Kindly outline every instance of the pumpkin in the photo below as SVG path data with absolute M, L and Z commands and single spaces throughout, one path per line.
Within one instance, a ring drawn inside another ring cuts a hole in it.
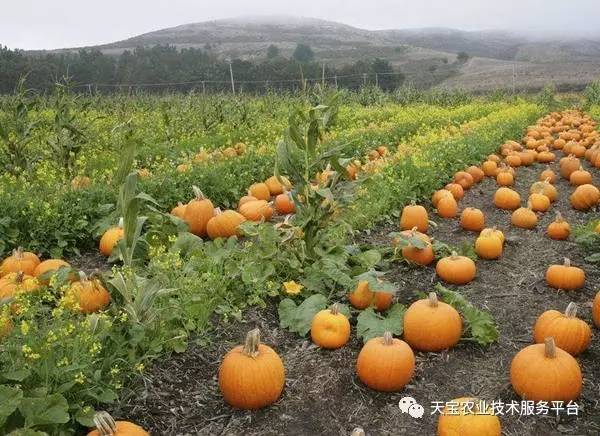
M 445 257 L 439 260 L 436 266 L 436 272 L 442 280 L 448 283 L 458 285 L 463 285 L 472 281 L 476 275 L 476 267 L 474 262 L 469 258 L 465 256 L 460 256 L 453 252 L 451 256 Z
M 251 196 L 242 196 L 238 202 L 238 210 L 239 212 L 239 208 L 245 204 L 251 201 L 255 201 L 259 200 L 255 197 Z
M 363 347 L 358 356 L 356 368 L 358 377 L 365 385 L 374 390 L 386 392 L 394 392 L 399 391 L 412 379 L 415 368 L 415 356 L 410 346 L 401 340 L 393 338 L 391 332 L 385 332 L 383 336 L 370 339 Z
M 96 429 L 88 433 L 88 436 L 148 436 L 150 434 L 137 424 L 127 421 L 116 421 L 106 412 L 103 411 L 95 413 L 94 417 L 94 422 Z
M 540 193 L 546 196 L 552 202 L 556 201 L 558 194 L 557 189 L 550 183 L 548 179 L 534 183 L 529 190 L 530 194 L 536 193 Z
M 553 338 L 544 338 L 544 343 L 527 346 L 516 354 L 511 363 L 510 374 L 511 383 L 516 393 L 523 398 L 533 402 L 546 401 L 559 401 L 568 402 L 578 398 L 582 388 L 582 375 L 579 365 L 573 356 L 556 346 Z
M 473 185 L 474 181 L 473 177 L 468 172 L 462 171 L 460 171 L 455 174 L 453 181 L 458 184 L 462 186 L 463 189 L 468 190 Z
M 189 172 L 191 168 L 190 165 L 186 164 L 181 164 L 176 167 L 176 171 L 179 173 L 184 173 Z
M 541 152 L 537 154 L 536 159 L 538 162 L 543 163 L 548 163 L 552 162 L 556 159 L 556 155 L 553 153 L 549 151 L 541 151 Z
M 360 160 L 358 163 L 354 162 L 351 163 L 346 166 L 346 172 L 347 170 L 349 180 L 356 180 L 358 172 L 359 172 L 361 167 Z
M 424 234 L 417 231 L 416 227 L 407 233 L 403 232 L 405 244 L 402 248 L 401 253 L 404 258 L 409 261 L 416 264 L 425 266 L 429 265 L 434 261 L 435 257 L 430 239 Z
M 437 203 L 436 207 L 438 215 L 444 218 L 454 218 L 457 214 L 458 210 L 458 206 L 453 196 L 442 196 Z
M 577 305 L 571 301 L 567 307 L 564 314 L 556 310 L 549 310 L 542 313 L 535 323 L 533 332 L 535 343 L 543 343 L 546 337 L 550 337 L 554 338 L 556 346 L 574 356 L 578 355 L 587 349 L 591 341 L 591 328 L 586 322 L 576 317 L 577 313 Z
M 390 306 L 393 298 L 393 294 L 386 292 L 379 292 L 371 290 L 367 281 L 359 281 L 355 290 L 348 294 L 348 298 L 351 304 L 357 309 L 361 310 L 371 306 L 374 306 L 377 311 L 384 311 Z
M 535 228 L 538 222 L 537 216 L 533 210 L 530 202 L 527 207 L 522 207 L 514 211 L 511 216 L 511 222 L 514 226 L 525 229 L 531 229 Z
M 381 157 L 386 156 L 388 153 L 388 148 L 384 145 L 382 145 L 376 148 L 377 151 Z
M 431 200 L 434 207 L 438 207 L 437 206 L 438 203 L 441 198 L 446 196 L 450 196 L 454 198 L 452 193 L 449 191 L 445 189 L 441 189 L 434 192 L 434 193 Z
M 560 175 L 564 178 L 569 180 L 571 174 L 579 169 L 581 165 L 580 160 L 572 155 L 568 155 L 570 156 L 565 157 L 560 160 Z
M 151 176 L 151 172 L 147 169 L 146 168 L 142 168 L 137 170 L 137 173 L 140 178 L 147 178 Z
M 595 296 L 593 301 L 592 308 L 592 316 L 594 323 L 596 327 L 600 327 L 600 292 L 598 292 Z
M 204 196 L 200 189 L 195 186 L 193 188 L 195 198 L 189 202 L 185 209 L 183 220 L 188 224 L 189 231 L 195 235 L 202 237 L 207 236 L 207 224 L 214 215 L 214 207 L 212 202 Z
M 265 183 L 268 189 L 269 189 L 270 195 L 275 196 L 281 194 L 285 191 L 291 189 L 291 184 L 289 180 L 285 177 L 272 176 L 266 180 Z
M 485 175 L 482 169 L 476 166 L 471 166 L 465 171 L 467 172 L 472 176 L 474 183 L 479 183 L 485 176 Z
M 27 275 L 33 275 L 36 267 L 40 264 L 40 260 L 38 256 L 33 253 L 24 251 L 22 247 L 18 247 L 17 249 L 13 250 L 12 255 L 4 259 L 0 265 L 0 278 L 10 273 L 22 272 Z
M 487 160 L 496 162 L 497 164 L 501 162 L 501 158 L 498 155 L 494 154 L 490 154 L 489 156 L 488 154 Z
M 518 154 L 511 154 L 507 156 L 506 155 L 505 162 L 511 167 L 517 167 L 521 166 L 522 162 L 521 159 Z
M 223 359 L 220 366 L 218 376 L 219 387 L 225 401 L 231 406 L 239 409 L 254 410 L 267 406 L 277 401 L 283 390 L 285 382 L 285 371 L 283 363 L 278 354 L 270 347 L 260 343 L 260 332 L 258 328 L 247 333 L 244 345 L 237 346 L 227 353 Z
M 514 177 L 512 173 L 506 170 L 502 169 L 500 170 L 499 170 L 496 176 L 496 181 L 499 186 L 512 186 L 514 183 Z
M 554 140 L 553 144 L 553 148 L 556 149 L 560 150 L 563 149 L 566 144 L 566 143 L 565 139 L 559 138 L 558 138 Z
M 336 349 L 341 347 L 347 343 L 350 337 L 351 328 L 348 318 L 343 314 L 339 312 L 339 308 L 337 304 L 333 304 L 330 309 L 322 310 L 317 313 L 313 318 L 311 324 L 311 338 L 314 343 L 322 348 L 331 349 Z
M 207 234 L 211 239 L 224 238 L 230 238 L 228 237 L 239 235 L 239 226 L 246 221 L 246 218 L 238 212 L 231 210 L 227 210 L 223 212 L 217 207 L 215 216 L 211 218 L 207 224 Z
M 40 276 L 50 272 L 55 272 L 59 269 L 65 267 L 70 269 L 70 264 L 60 259 L 49 259 L 42 262 L 38 265 L 34 271 L 33 276 L 36 277 L 40 277 Z
M 486 234 L 482 231 L 480 235 L 475 242 L 475 250 L 478 256 L 483 259 L 492 260 L 500 258 L 502 254 L 503 250 L 503 240 L 489 233 Z
M 491 160 L 487 160 L 482 164 L 482 168 L 485 175 L 486 176 L 490 177 L 495 176 L 498 167 L 496 162 Z
M 120 240 L 124 238 L 124 232 L 122 220 L 120 220 L 119 225 L 112 227 L 105 231 L 100 240 L 99 245 L 99 249 L 100 253 L 107 257 L 111 256 L 113 250 Z
M 587 184 L 592 184 L 592 175 L 587 171 L 585 171 L 580 165 L 579 169 L 571 173 L 569 180 L 571 185 L 576 186 Z
M 407 230 L 412 229 L 416 227 L 419 232 L 425 233 L 427 232 L 429 224 L 428 214 L 426 210 L 423 206 L 417 205 L 413 203 L 413 204 L 405 206 L 403 209 L 400 220 L 400 228 L 403 230 Z
M 95 278 L 88 278 L 83 272 L 79 272 L 79 281 L 73 282 L 68 289 L 63 298 L 64 305 L 74 310 L 78 310 L 82 313 L 87 314 L 97 312 L 104 309 L 110 303 L 110 293 L 104 288 L 99 280 Z
M 535 212 L 546 212 L 550 207 L 550 200 L 547 196 L 542 193 L 537 192 L 530 195 L 527 203 L 531 205 L 531 209 Z
M 275 209 L 279 215 L 284 215 L 294 213 L 296 209 L 295 204 L 291 195 L 289 192 L 285 192 L 276 196 L 274 202 Z
M 494 205 L 499 208 L 507 210 L 513 210 L 518 208 L 520 204 L 521 199 L 519 193 L 509 188 L 505 187 L 500 187 L 495 193 L 493 199 Z
M 186 206 L 186 205 L 178 201 L 178 205 L 173 208 L 170 213 L 175 216 L 183 220 L 185 212 Z
M 446 405 L 438 417 L 437 436 L 501 436 L 501 424 L 499 419 L 494 413 L 493 409 L 490 405 L 475 398 L 462 397 L 453 400 Z M 482 411 L 482 407 L 488 408 Z
M 39 281 L 35 278 L 20 271 L 16 273 L 9 273 L 0 280 L 0 300 L 13 297 L 20 293 L 32 293 L 40 287 Z
M 412 348 L 421 351 L 432 352 L 436 352 L 451 348 L 459 342 L 462 334 L 462 321 L 458 312 L 450 305 L 439 301 L 435 293 L 431 292 L 427 298 L 416 301 L 407 309 L 404 315 L 404 319 L 403 338 Z
M 557 240 L 564 240 L 568 238 L 570 234 L 570 226 L 568 222 L 564 220 L 560 212 L 557 212 L 555 221 L 549 224 L 547 228 L 547 233 L 550 238 Z
M 587 210 L 591 208 L 596 206 L 600 200 L 600 191 L 594 185 L 590 184 L 585 184 L 577 187 L 576 189 L 570 197 L 571 204 L 575 209 L 580 210 Z
M 263 200 L 257 200 L 255 201 L 251 201 L 244 204 L 239 208 L 239 212 L 248 220 L 256 222 L 265 221 L 269 221 L 273 214 L 273 209 L 267 201 Z
M 466 207 L 463 211 L 460 218 L 460 224 L 462 228 L 466 230 L 480 232 L 485 226 L 485 217 L 482 211 L 478 209 L 470 207 Z
M 582 288 L 585 282 L 585 272 L 581 269 L 577 267 L 571 266 L 571 261 L 565 257 L 563 265 L 551 265 L 546 272 L 546 281 L 548 286 L 561 290 L 576 290 Z
M 520 152 L 516 155 L 520 158 L 522 167 L 523 166 L 528 166 L 532 165 L 535 161 L 538 153 L 534 150 L 525 150 L 527 151 Z
M 85 189 L 91 185 L 91 180 L 89 177 L 85 176 L 75 176 L 71 181 L 71 188 L 73 191 L 81 189 Z
M 452 194 L 456 201 L 458 201 L 464 197 L 464 190 L 462 186 L 460 184 L 456 183 L 450 183 L 446 185 L 444 189 L 445 189 L 452 193 Z
M 250 186 L 248 193 L 249 196 L 253 196 L 259 200 L 263 200 L 268 201 L 271 197 L 271 192 L 268 185 L 265 183 L 255 183 Z
M 498 238 L 504 245 L 505 239 L 504 233 L 495 226 L 491 228 L 489 228 L 483 229 L 480 234 L 482 236 L 492 236 Z

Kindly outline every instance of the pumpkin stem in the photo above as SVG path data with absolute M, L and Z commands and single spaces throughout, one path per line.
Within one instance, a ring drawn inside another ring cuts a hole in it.
M 393 341 L 393 336 L 391 332 L 389 331 L 385 331 L 383 337 L 383 344 L 386 345 L 392 345 Z
M 555 342 L 553 337 L 548 337 L 544 339 L 545 347 L 545 352 L 544 350 L 545 357 L 550 358 L 555 358 L 556 356 L 556 347 Z
M 108 412 L 104 411 L 100 411 L 95 413 L 93 419 L 95 426 L 98 431 L 100 436 L 112 436 L 116 434 L 117 430 L 116 422 Z
M 200 201 L 206 199 L 205 195 L 202 192 L 198 187 L 194 185 L 192 188 L 196 200 Z
M 527 205 L 527 209 L 532 210 L 532 204 L 531 200 L 528 200 Z
M 80 271 L 78 272 L 79 280 L 80 282 L 84 282 L 88 281 L 88 278 L 85 272 L 84 271 Z
M 13 250 L 13 256 L 18 260 L 23 260 L 24 256 L 23 251 L 24 251 L 23 247 L 20 246 Z
M 438 305 L 438 301 L 437 294 L 434 292 L 430 292 L 428 296 L 429 303 L 431 307 L 437 307 Z
M 458 257 L 458 253 L 456 251 L 452 251 L 451 254 L 450 258 L 453 260 L 456 260 Z
M 221 209 L 222 208 L 217 207 L 214 209 L 214 213 L 213 216 L 217 216 L 222 214 L 223 213 Z
M 565 257 L 564 259 L 564 263 L 562 264 L 566 267 L 570 267 L 571 266 L 571 262 L 570 259 Z
M 340 313 L 339 311 L 339 307 L 338 303 L 334 303 L 330 308 L 330 313 L 334 315 L 336 315 Z
M 16 275 L 16 276 L 15 280 L 16 284 L 22 284 L 24 280 L 24 275 L 26 274 L 22 271 L 18 271 Z
M 557 211 L 556 215 L 555 222 L 561 223 L 565 221 L 560 211 Z
M 578 308 L 576 303 L 572 302 L 570 302 L 567 307 L 565 311 L 565 316 L 571 318 L 577 317 L 576 316 Z
M 357 427 L 352 431 L 351 436 L 365 436 L 365 432 L 361 427 Z
M 120 217 L 118 222 L 117 226 L 122 229 L 124 226 L 124 218 L 122 217 Z
M 243 354 L 253 358 L 259 356 L 260 335 L 260 331 L 257 327 L 247 333 L 243 349 Z

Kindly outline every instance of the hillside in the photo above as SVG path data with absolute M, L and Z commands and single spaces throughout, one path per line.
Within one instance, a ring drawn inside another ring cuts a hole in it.
M 269 16 L 265 17 L 247 17 L 188 24 L 147 33 L 124 40 L 96 47 L 106 54 L 118 54 L 136 47 L 170 44 L 180 48 L 196 47 L 206 49 L 223 58 L 238 58 L 248 60 L 264 59 L 269 45 L 277 45 L 282 56 L 290 56 L 299 42 L 309 44 L 315 53 L 316 59 L 329 64 L 338 65 L 375 57 L 385 58 L 407 75 L 408 80 L 422 86 L 443 85 L 482 89 L 494 86 L 512 87 L 513 64 L 523 72 L 516 86 L 526 88 L 532 86 L 538 87 L 550 81 L 560 86 L 578 86 L 598 77 L 600 61 L 600 39 L 555 39 L 517 35 L 502 31 L 464 31 L 452 29 L 434 28 L 370 31 L 339 23 L 311 18 Z M 464 65 L 456 62 L 456 53 L 467 52 L 473 59 Z

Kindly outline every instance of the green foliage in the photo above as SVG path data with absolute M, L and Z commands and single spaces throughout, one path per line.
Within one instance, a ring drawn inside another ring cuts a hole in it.
M 398 303 L 391 306 L 384 315 L 375 312 L 373 308 L 368 308 L 364 310 L 358 315 L 356 328 L 357 334 L 365 342 L 372 338 L 384 336 L 382 335 L 388 331 L 397 336 L 402 335 L 403 329 L 403 320 L 406 307 Z
M 596 81 L 587 86 L 584 91 L 584 95 L 586 100 L 586 104 L 589 106 L 594 105 L 600 105 L 600 81 Z
M 575 242 L 583 248 L 587 255 L 586 261 L 592 263 L 600 263 L 600 233 L 596 232 L 596 227 L 600 224 L 600 220 L 594 219 L 584 225 L 578 226 L 574 229 Z
M 436 290 L 441 296 L 443 301 L 457 309 L 462 315 L 465 322 L 465 326 L 463 336 L 485 347 L 498 340 L 499 334 L 496 324 L 492 316 L 487 312 L 478 309 L 474 306 L 463 296 L 459 293 L 446 288 L 440 284 L 436 284 Z
M 306 299 L 298 305 L 290 298 L 283 299 L 279 304 L 278 308 L 278 312 L 281 326 L 302 336 L 307 334 L 311 327 L 312 320 L 318 312 L 326 308 L 327 304 L 327 298 L 321 294 L 314 294 Z

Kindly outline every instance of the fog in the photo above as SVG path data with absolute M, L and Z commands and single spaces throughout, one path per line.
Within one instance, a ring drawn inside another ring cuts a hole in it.
M 390 29 L 430 27 L 447 27 L 468 30 L 505 30 L 536 37 L 566 37 L 597 36 L 600 32 L 596 23 L 600 14 L 600 0 L 505 0 L 501 2 L 491 2 L 479 0 L 432 0 L 428 1 L 382 0 L 304 0 L 300 2 L 290 2 L 279 0 L 222 0 L 218 1 L 182 0 L 112 0 L 96 1 L 74 0 L 0 0 L 0 44 L 23 49 L 48 49 L 94 45 L 116 41 L 147 32 L 188 23 L 251 15 L 291 15 L 327 19 L 366 29 Z

